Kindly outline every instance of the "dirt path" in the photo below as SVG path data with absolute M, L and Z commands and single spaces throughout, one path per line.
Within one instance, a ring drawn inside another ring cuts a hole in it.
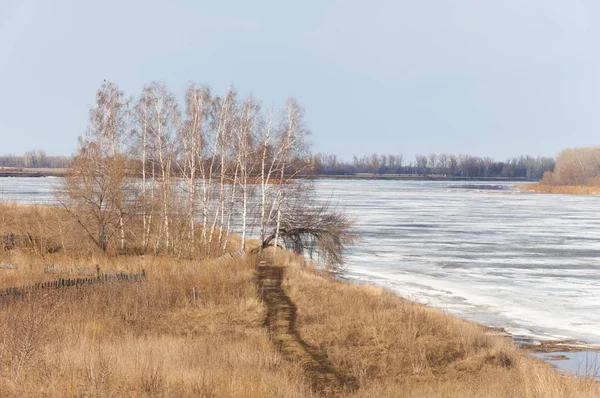
M 358 388 L 358 384 L 354 378 L 338 371 L 319 349 L 308 344 L 301 337 L 295 326 L 297 315 L 297 307 L 285 293 L 281 285 L 285 268 L 269 265 L 257 267 L 257 284 L 261 297 L 267 308 L 267 315 L 265 321 L 271 339 L 287 360 L 299 362 L 304 369 L 315 391 L 324 396 L 333 396 L 354 390 Z

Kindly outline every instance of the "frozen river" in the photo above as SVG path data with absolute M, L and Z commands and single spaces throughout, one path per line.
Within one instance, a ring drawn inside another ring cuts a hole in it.
M 384 286 L 402 296 L 490 326 L 501 327 L 517 337 L 551 340 L 574 339 L 600 345 L 600 198 L 592 196 L 541 195 L 515 192 L 508 183 L 398 181 L 342 181 L 324 180 L 316 182 L 319 194 L 336 202 L 358 221 L 356 225 L 364 239 L 352 248 L 347 258 L 348 277 L 359 281 Z M 34 203 L 45 203 L 52 200 L 50 188 L 53 178 L 0 178 L 0 199 Z
M 349 278 L 384 286 L 405 297 L 490 326 L 502 327 L 515 336 L 543 340 L 575 339 L 600 344 L 600 198 L 592 196 L 542 195 L 516 192 L 506 183 L 399 181 L 321 181 L 318 188 L 323 195 L 329 194 L 357 220 L 357 226 L 365 239 L 352 248 L 347 260 Z

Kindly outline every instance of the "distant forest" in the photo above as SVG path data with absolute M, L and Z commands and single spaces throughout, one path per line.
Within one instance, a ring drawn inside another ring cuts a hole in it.
M 335 155 L 319 153 L 313 156 L 313 174 L 327 175 L 386 174 L 417 175 L 439 175 L 457 177 L 487 177 L 541 179 L 546 171 L 553 172 L 556 165 L 555 158 L 523 156 L 512 158 L 505 161 L 497 161 L 488 157 L 480 157 L 463 154 L 459 155 L 443 154 L 417 155 L 414 160 L 407 161 L 402 154 L 390 154 L 386 155 L 370 154 L 358 158 L 355 154 L 351 161 L 342 160 Z M 25 168 L 68 168 L 72 166 L 73 160 L 71 156 L 47 156 L 45 151 L 39 149 L 26 152 L 22 156 L 12 155 L 0 156 L 0 167 Z
M 360 157 L 354 156 L 350 162 L 339 159 L 336 155 L 324 154 L 317 154 L 314 160 L 318 174 L 327 175 L 354 175 L 362 173 L 376 174 L 435 175 L 458 177 L 491 177 L 541 179 L 545 171 L 553 172 L 555 165 L 554 158 L 523 156 L 512 158 L 505 161 L 497 161 L 488 157 L 479 157 L 463 154 L 458 155 L 446 154 L 417 155 L 414 160 L 407 161 L 401 154 L 392 154 L 386 155 L 370 154 Z
M 0 167 L 21 168 L 68 168 L 72 166 L 73 162 L 71 156 L 48 156 L 44 150 L 39 149 L 26 152 L 22 156 L 8 154 L 8 155 L 0 156 Z

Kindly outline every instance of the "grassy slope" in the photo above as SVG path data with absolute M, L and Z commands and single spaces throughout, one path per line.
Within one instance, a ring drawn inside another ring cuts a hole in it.
M 65 291 L 0 308 L 0 396 L 148 396 L 265 397 L 311 397 L 310 382 L 299 364 L 284 360 L 271 343 L 263 326 L 265 310 L 259 301 L 255 283 L 254 260 L 236 260 L 220 263 L 183 261 L 160 256 L 148 264 L 150 281 L 145 284 L 106 285 Z M 298 308 L 298 330 L 305 341 L 322 351 L 334 366 L 357 379 L 360 386 L 351 396 L 364 397 L 428 396 L 433 397 L 540 397 L 595 396 L 600 393 L 595 382 L 561 377 L 543 363 L 525 355 L 503 338 L 487 335 L 484 328 L 402 299 L 381 289 L 341 282 L 297 265 L 289 256 L 283 286 Z M 22 252 L 18 270 L 0 270 L 0 287 L 13 282 L 29 255 Z M 34 259 L 27 275 L 40 274 L 41 262 Z M 122 268 L 133 270 L 142 259 L 133 257 Z M 1 262 L 16 252 L 0 252 Z M 193 301 L 192 288 L 197 288 L 197 303 Z M 93 259 L 79 258 L 84 266 Z
M 596 396 L 600 391 L 594 381 L 580 381 L 560 376 L 545 364 L 523 353 L 505 338 L 489 335 L 483 327 L 402 299 L 382 289 L 339 282 L 307 271 L 294 269 L 289 272 L 287 290 L 298 306 L 300 315 L 298 325 L 301 334 L 308 340 L 319 344 L 333 362 L 358 379 L 361 387 L 356 397 L 397 397 L 402 390 L 401 396 L 413 397 L 539 397 Z
M 253 262 L 239 261 L 215 264 L 207 263 L 191 263 L 165 258 L 155 259 L 154 270 L 149 272 L 149 282 L 144 284 L 111 284 L 80 289 L 66 289 L 49 297 L 36 297 L 29 302 L 13 304 L 0 308 L 0 397 L 47 396 L 150 396 L 259 397 L 310 397 L 309 388 L 298 365 L 284 361 L 272 345 L 262 325 L 263 311 L 255 291 Z M 0 287 L 9 279 L 6 275 L 17 271 L 0 271 Z M 192 290 L 197 289 L 197 301 L 194 305 Z

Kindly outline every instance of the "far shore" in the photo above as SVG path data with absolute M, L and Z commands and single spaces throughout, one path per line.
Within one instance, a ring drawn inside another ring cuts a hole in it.
M 491 182 L 495 181 L 500 182 L 506 181 L 523 182 L 533 182 L 537 180 L 522 178 L 496 177 L 479 177 L 457 176 L 452 176 L 437 174 L 386 174 L 364 173 L 356 173 L 358 174 L 338 175 L 318 175 L 310 177 L 316 179 L 347 180 L 395 180 L 418 181 L 486 181 Z
M 306 178 L 318 180 L 324 179 L 333 180 L 383 180 L 406 181 L 484 181 L 491 182 L 495 181 L 534 182 L 534 180 L 523 178 L 493 177 L 478 177 L 456 176 L 451 176 L 439 174 L 386 174 L 364 173 L 355 173 L 357 174 L 337 175 L 325 175 L 321 174 L 306 176 Z M 0 167 L 0 177 L 35 177 L 64 176 L 68 170 L 67 168 L 26 168 Z
M 600 186 L 567 185 L 560 186 L 556 185 L 546 185 L 538 183 L 533 184 L 523 184 L 515 185 L 514 187 L 521 190 L 544 194 L 563 194 L 586 195 L 600 195 Z
M 39 177 L 60 176 L 64 176 L 68 169 L 64 168 L 27 168 L 5 167 L 0 167 L 0 177 Z

